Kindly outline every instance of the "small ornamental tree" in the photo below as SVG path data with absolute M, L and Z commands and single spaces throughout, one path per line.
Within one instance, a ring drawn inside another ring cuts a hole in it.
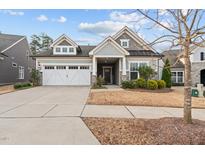
M 163 79 L 166 83 L 166 86 L 167 88 L 171 88 L 171 75 L 170 64 L 168 59 L 166 59 L 164 67 L 162 73 L 162 81 Z
M 142 78 L 146 80 L 147 82 L 147 80 L 152 78 L 155 74 L 154 68 L 153 70 L 150 66 L 142 65 L 144 66 L 140 66 L 138 70 L 139 72 L 140 78 Z

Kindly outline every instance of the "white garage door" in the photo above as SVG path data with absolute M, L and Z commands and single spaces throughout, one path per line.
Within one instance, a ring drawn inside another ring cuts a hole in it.
M 42 79 L 43 77 L 43 85 L 90 85 L 90 68 L 91 67 L 82 65 L 83 66 L 44 66 L 43 74 Z

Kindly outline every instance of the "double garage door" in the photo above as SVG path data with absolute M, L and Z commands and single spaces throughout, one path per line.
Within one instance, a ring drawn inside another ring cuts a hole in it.
M 46 65 L 48 66 L 44 66 L 42 77 L 43 79 L 43 85 L 90 85 L 90 79 L 91 81 L 90 74 L 90 66 L 86 65 L 82 65 L 78 66 L 79 65 L 73 66 L 52 66 Z

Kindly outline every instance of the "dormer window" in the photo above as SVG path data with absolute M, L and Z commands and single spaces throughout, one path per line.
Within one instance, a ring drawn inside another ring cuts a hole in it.
M 67 53 L 68 48 L 67 47 L 63 47 L 62 50 L 63 53 Z
M 74 48 L 69 48 L 69 52 L 72 53 L 74 52 Z
M 119 40 L 121 41 L 121 46 L 124 48 L 129 48 L 129 39 L 123 39 Z
M 56 51 L 57 53 L 61 52 L 61 48 L 60 47 L 56 47 Z

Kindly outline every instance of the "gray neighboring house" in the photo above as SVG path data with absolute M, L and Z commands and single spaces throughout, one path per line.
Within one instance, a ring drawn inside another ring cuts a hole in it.
M 42 85 L 90 85 L 96 82 L 96 77 L 103 77 L 107 85 L 108 84 L 113 84 L 120 85 L 122 80 L 132 80 L 140 77 L 137 68 L 142 65 L 146 65 L 150 66 L 157 72 L 156 79 L 161 78 L 159 74 L 159 64 L 161 60 L 162 55 L 158 53 L 145 41 L 129 28 L 125 26 L 124 28 L 123 28 L 114 35 L 106 38 L 96 46 L 85 46 L 79 45 L 66 35 L 62 35 L 54 41 L 50 48 L 50 50 L 42 52 L 34 56 L 36 60 L 36 69 L 40 70 L 42 74 Z
M 205 87 L 205 49 L 204 47 L 200 47 L 192 46 L 191 49 L 190 59 L 191 63 L 191 72 L 192 82 L 192 86 L 196 86 L 198 84 L 203 84 Z M 184 60 L 183 58 L 180 50 L 172 50 L 170 51 L 166 51 L 162 53 L 165 57 L 163 59 L 164 61 L 167 57 L 169 59 L 172 65 L 179 59 L 179 61 L 171 68 L 172 74 L 172 82 L 174 83 L 178 83 L 180 84 L 184 82 Z M 178 58 L 179 57 L 181 58 Z
M 174 50 L 164 51 L 162 54 L 164 55 L 163 60 L 164 64 L 167 58 L 168 59 L 170 63 L 171 67 L 171 72 L 172 76 L 171 77 L 173 85 L 183 85 L 184 83 L 184 65 L 182 61 L 178 60 L 178 56 L 181 54 L 181 50 L 176 50 L 178 49 Z
M 25 82 L 29 81 L 29 74 L 31 70 L 31 63 L 29 63 L 33 60 L 29 57 L 30 55 L 30 51 L 28 42 L 25 36 L 14 35 L 6 34 L 0 34 L 0 85 L 4 85 L 13 84 L 19 82 Z

